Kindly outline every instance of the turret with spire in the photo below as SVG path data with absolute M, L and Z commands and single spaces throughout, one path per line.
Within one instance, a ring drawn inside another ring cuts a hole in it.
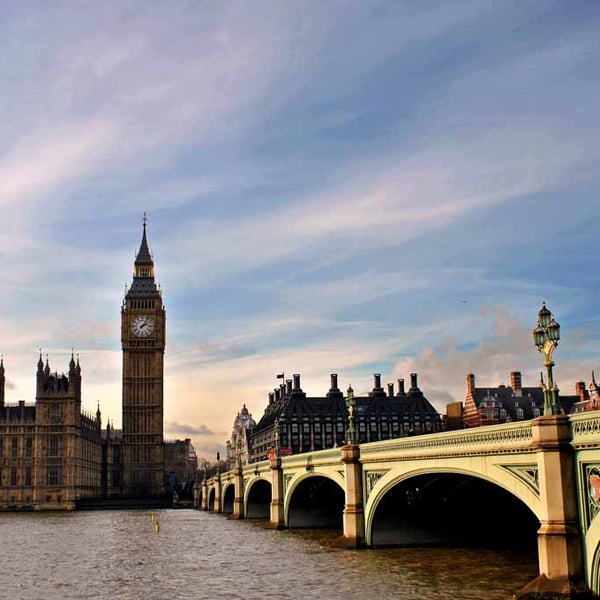
M 135 259 L 133 281 L 130 287 L 126 288 L 125 301 L 130 299 L 143 297 L 146 298 L 151 297 L 160 298 L 161 293 L 154 280 L 154 264 L 152 255 L 150 251 L 147 239 L 147 216 L 144 212 L 143 225 L 143 233 L 141 243 Z

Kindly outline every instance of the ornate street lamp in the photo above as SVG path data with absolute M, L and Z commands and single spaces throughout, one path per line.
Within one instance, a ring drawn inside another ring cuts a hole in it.
M 274 438 L 275 452 L 275 456 L 278 457 L 280 456 L 280 426 L 279 419 L 275 419 L 274 432 Z
M 347 396 L 345 401 L 348 412 L 348 445 L 356 445 L 356 441 L 355 418 L 354 414 L 355 402 L 353 389 L 350 385 L 347 391 Z
M 558 390 L 553 379 L 553 370 L 554 363 L 552 359 L 553 352 L 557 346 L 560 339 L 560 325 L 555 320 L 543 301 L 542 307 L 538 313 L 538 320 L 536 328 L 533 331 L 534 342 L 539 352 L 544 355 L 544 365 L 547 370 L 547 383 L 543 384 L 544 396 L 544 415 L 557 415 L 561 413 L 558 397 Z
M 220 452 L 217 452 L 216 455 L 216 475 L 219 476 L 220 474 Z
M 208 461 L 205 459 L 203 462 L 203 472 L 204 478 L 203 476 L 204 482 L 206 482 L 207 476 L 207 471 Z

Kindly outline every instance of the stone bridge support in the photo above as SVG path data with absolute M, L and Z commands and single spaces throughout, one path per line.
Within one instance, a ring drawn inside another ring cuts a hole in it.
M 284 479 L 282 465 L 280 457 L 273 457 L 269 459 L 269 466 L 271 470 L 272 498 L 270 508 L 270 524 L 273 528 L 280 529 L 285 528 L 284 499 Z
M 221 495 L 222 489 L 220 475 L 216 475 L 214 479 L 215 483 L 214 485 L 215 493 L 214 501 L 213 512 L 218 513 L 222 513 L 221 499 Z
M 201 507 L 200 505 L 201 510 L 206 511 L 208 510 L 208 489 L 207 480 L 203 478 L 202 484 L 202 488 Z
M 348 445 L 341 448 L 341 459 L 344 464 L 345 478 L 345 504 L 343 512 L 343 528 L 344 536 L 343 543 L 351 547 L 363 547 L 365 544 L 365 522 L 363 500 L 363 474 L 362 465 L 360 461 L 360 447 L 356 445 Z
M 567 599 L 592 598 L 591 592 L 585 583 L 582 548 L 582 539 L 578 521 L 578 509 L 573 448 L 570 446 L 571 434 L 569 419 L 567 415 L 548 415 L 536 419 L 532 426 L 532 447 L 536 450 L 539 473 L 539 484 L 544 513 L 541 519 L 541 526 L 538 533 L 539 576 L 524 588 L 515 596 L 518 600 Z
M 231 516 L 232 519 L 244 519 L 244 507 L 243 503 L 244 497 L 244 489 L 243 470 L 241 465 L 234 470 L 235 475 L 234 486 L 234 493 L 233 512 Z

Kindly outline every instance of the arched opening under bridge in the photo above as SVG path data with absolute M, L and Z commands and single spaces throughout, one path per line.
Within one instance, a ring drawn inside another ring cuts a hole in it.
M 533 549 L 537 548 L 537 533 L 540 523 L 536 516 L 522 501 L 502 487 L 480 478 L 464 474 L 441 473 L 419 475 L 399 482 L 386 492 L 376 506 L 372 521 L 370 542 L 372 546 L 412 546 L 435 545 Z
M 306 528 L 343 529 L 343 511 L 345 502 L 344 491 L 339 485 L 329 478 L 321 476 L 311 476 L 299 482 L 291 494 L 287 516 L 287 526 L 291 528 Z
M 264 479 L 260 479 L 253 484 L 249 490 L 246 505 L 246 518 L 255 519 L 270 519 L 270 506 L 272 498 L 272 487 L 270 483 Z
M 235 485 L 229 484 L 224 491 L 222 503 L 222 512 L 225 514 L 232 514 L 233 512 L 234 501 L 235 493 Z
M 214 511 L 215 497 L 215 492 L 214 488 L 210 488 L 208 492 L 208 496 L 207 509 L 210 511 Z

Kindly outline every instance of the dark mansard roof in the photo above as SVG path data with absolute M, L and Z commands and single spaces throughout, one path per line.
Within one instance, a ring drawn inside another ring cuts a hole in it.
M 344 395 L 338 388 L 331 388 L 325 397 L 308 397 L 300 388 L 287 391 L 282 387 L 277 398 L 270 394 L 270 401 L 262 417 L 255 428 L 254 433 L 270 428 L 276 420 L 290 420 L 295 419 L 300 421 L 307 416 L 309 420 L 322 419 L 329 417 L 334 421 L 339 417 L 347 420 L 347 410 Z M 415 375 L 410 389 L 406 392 L 402 391 L 394 395 L 388 394 L 377 384 L 367 396 L 355 396 L 355 413 L 358 419 L 369 417 L 392 417 L 397 416 L 401 420 L 409 416 L 411 420 L 417 417 L 424 422 L 428 418 L 432 420 L 439 418 L 439 414 L 417 386 Z

